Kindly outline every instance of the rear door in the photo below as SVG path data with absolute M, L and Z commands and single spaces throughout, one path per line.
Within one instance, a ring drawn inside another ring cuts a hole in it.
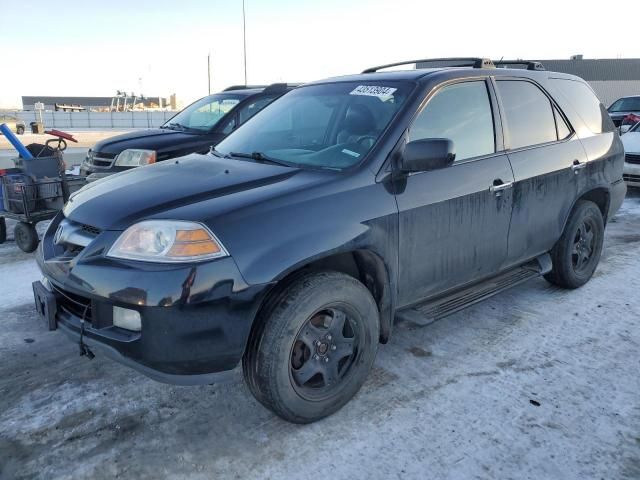
M 583 147 L 561 110 L 537 83 L 522 78 L 496 79 L 496 88 L 500 101 L 504 130 L 505 143 L 515 179 L 513 191 L 514 201 L 509 240 L 507 265 L 512 265 L 534 257 L 550 250 L 561 234 L 565 219 L 577 195 L 577 178 L 586 164 L 586 155 Z
M 506 259 L 508 236 L 512 202 L 511 189 L 513 178 L 507 155 L 499 152 L 496 123 L 499 119 L 490 84 L 484 79 L 461 81 L 440 87 L 430 98 L 409 129 L 408 141 L 429 138 L 448 138 L 454 141 L 457 158 L 452 166 L 438 170 L 411 174 L 406 179 L 406 187 L 396 195 L 399 211 L 399 305 L 403 306 L 497 272 Z

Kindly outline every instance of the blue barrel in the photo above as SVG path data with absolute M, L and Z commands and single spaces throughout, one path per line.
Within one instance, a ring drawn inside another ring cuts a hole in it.
M 13 133 L 10 129 L 7 124 L 0 124 L 0 130 L 18 152 L 22 158 L 27 159 L 33 159 L 33 156 Z

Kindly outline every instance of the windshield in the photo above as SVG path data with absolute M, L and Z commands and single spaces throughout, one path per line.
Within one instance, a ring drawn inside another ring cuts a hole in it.
M 202 98 L 184 109 L 163 125 L 163 128 L 168 128 L 180 130 L 208 131 L 212 129 L 214 125 L 242 100 L 243 97 L 226 94 L 217 94 Z
M 347 82 L 302 87 L 292 91 L 275 101 L 220 143 L 215 149 L 222 154 L 232 156 L 236 153 L 250 154 L 255 159 L 265 158 L 294 165 L 342 169 L 358 163 L 373 146 L 406 99 L 412 88 L 411 83 L 366 81 L 361 83 Z
M 608 112 L 636 112 L 640 111 L 640 97 L 628 97 L 626 98 L 622 98 L 616 101 L 609 107 Z

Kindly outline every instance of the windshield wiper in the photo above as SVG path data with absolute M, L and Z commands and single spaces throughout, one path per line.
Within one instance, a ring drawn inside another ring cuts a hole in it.
M 293 166 L 289 163 L 266 155 L 261 152 L 244 153 L 242 152 L 230 152 L 228 155 L 243 158 L 249 158 L 261 163 L 269 163 L 284 166 L 290 167 Z
M 217 157 L 222 158 L 231 158 L 230 155 L 221 153 L 212 146 L 210 149 L 209 153 Z

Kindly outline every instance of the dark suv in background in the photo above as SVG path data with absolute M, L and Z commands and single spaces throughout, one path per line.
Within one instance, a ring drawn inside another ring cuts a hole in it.
M 193 103 L 174 116 L 159 128 L 134 131 L 102 140 L 89 150 L 87 156 L 80 169 L 80 175 L 89 176 L 90 181 L 121 171 L 193 153 L 206 153 L 235 129 L 277 98 L 292 89 L 295 85 L 278 83 L 267 86 L 231 86 L 220 93 L 207 96 Z
M 640 117 L 640 95 L 636 95 L 637 96 L 622 97 L 611 104 L 607 110 L 613 122 L 616 127 L 626 127 L 622 132 L 623 133 L 634 125 L 633 121 L 626 125 L 622 125 L 627 117 Z
M 530 279 L 542 276 L 557 286 L 577 289 L 592 277 L 601 256 L 605 226 L 623 202 L 626 190 L 622 177 L 624 153 L 616 128 L 589 86 L 576 76 L 546 71 L 538 64 L 523 62 L 499 69 L 488 59 L 453 59 L 445 67 L 426 59 L 435 67 L 395 72 L 373 67 L 362 74 L 329 79 L 301 86 L 271 104 L 219 144 L 215 151 L 137 169 L 89 185 L 75 194 L 51 223 L 41 244 L 37 262 L 46 280 L 34 283 L 36 306 L 50 328 L 64 330 L 86 353 L 101 352 L 160 381 L 182 384 L 212 383 L 241 362 L 247 385 L 260 402 L 290 422 L 311 422 L 337 411 L 361 388 L 372 366 L 379 344 L 389 342 L 396 318 L 424 325 Z

